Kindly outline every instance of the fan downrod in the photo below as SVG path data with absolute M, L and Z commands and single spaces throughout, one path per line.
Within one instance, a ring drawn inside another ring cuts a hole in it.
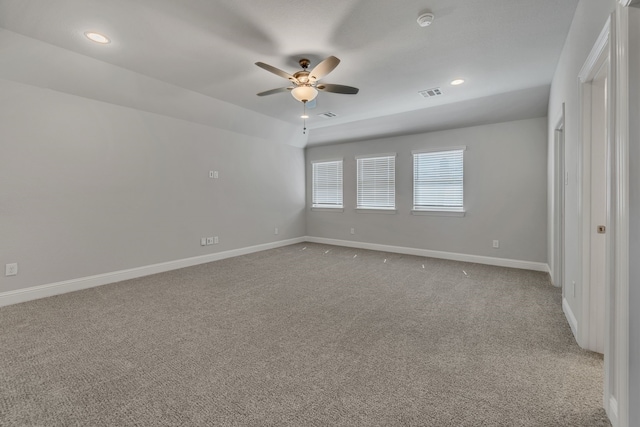
M 305 58 L 303 58 L 299 60 L 299 65 L 305 70 L 309 67 L 310 63 L 310 60 Z

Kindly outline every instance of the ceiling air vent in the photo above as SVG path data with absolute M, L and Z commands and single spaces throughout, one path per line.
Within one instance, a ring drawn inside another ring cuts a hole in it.
M 425 98 L 428 98 L 442 95 L 442 92 L 440 88 L 433 88 L 431 89 L 423 90 L 418 92 L 419 94 Z
M 326 118 L 332 118 L 337 116 L 338 115 L 332 112 L 326 112 L 318 115 L 321 117 Z

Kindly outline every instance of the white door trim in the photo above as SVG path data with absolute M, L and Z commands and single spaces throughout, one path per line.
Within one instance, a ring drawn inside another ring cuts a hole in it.
M 614 231 L 613 283 L 616 310 L 612 317 L 617 373 L 617 403 L 618 427 L 630 427 L 629 412 L 629 338 L 630 334 L 629 323 L 629 203 L 629 134 L 630 124 L 629 109 L 630 103 L 629 88 L 629 10 L 625 7 L 638 2 L 628 1 L 626 5 L 616 6 L 614 42 L 615 50 L 615 71 L 615 134 L 613 151 L 613 195 L 615 203 L 611 210 L 615 225 Z
M 619 0 L 619 2 L 622 7 L 626 7 L 639 4 L 640 2 L 640 0 Z

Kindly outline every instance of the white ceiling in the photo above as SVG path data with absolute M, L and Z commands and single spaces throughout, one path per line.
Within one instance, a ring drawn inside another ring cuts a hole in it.
M 259 98 L 255 93 L 288 85 L 287 81 L 253 65 L 260 60 L 291 73 L 298 70 L 297 60 L 305 56 L 312 61 L 311 67 L 330 54 L 342 59 L 340 65 L 321 81 L 359 87 L 359 95 L 345 95 L 321 92 L 307 122 L 309 144 L 321 144 L 435 130 L 546 115 L 549 86 L 578 0 L 201 0 L 0 0 L 0 27 L 191 91 L 302 127 L 301 118 L 302 106 L 286 92 Z M 108 35 L 113 43 L 103 46 L 88 42 L 82 34 L 91 29 Z M 432 26 L 420 28 L 415 19 L 425 10 L 436 14 Z M 444 95 L 424 99 L 417 91 L 441 86 Z M 455 87 L 448 84 L 453 78 L 464 78 L 467 83 Z M 329 111 L 338 115 L 327 120 L 317 115 Z M 83 96 L 96 98 L 96 94 L 87 92 Z

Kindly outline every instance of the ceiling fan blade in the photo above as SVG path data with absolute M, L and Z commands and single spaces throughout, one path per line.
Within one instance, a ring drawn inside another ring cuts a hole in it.
M 359 89 L 354 87 L 342 85 L 334 84 L 320 84 L 315 87 L 321 91 L 328 92 L 344 94 L 357 94 L 359 91 Z
M 322 61 L 318 65 L 313 68 L 309 74 L 309 78 L 316 79 L 314 80 L 319 80 L 328 74 L 335 69 L 340 62 L 338 58 L 334 56 L 330 56 Z
M 258 93 L 257 96 L 265 96 L 277 93 L 290 91 L 291 89 L 292 91 L 293 87 L 284 87 L 282 88 L 278 88 L 262 92 Z
M 293 76 L 288 73 L 270 65 L 261 62 L 257 62 L 254 64 L 272 73 L 289 80 L 297 84 L 299 83 L 297 79 Z

